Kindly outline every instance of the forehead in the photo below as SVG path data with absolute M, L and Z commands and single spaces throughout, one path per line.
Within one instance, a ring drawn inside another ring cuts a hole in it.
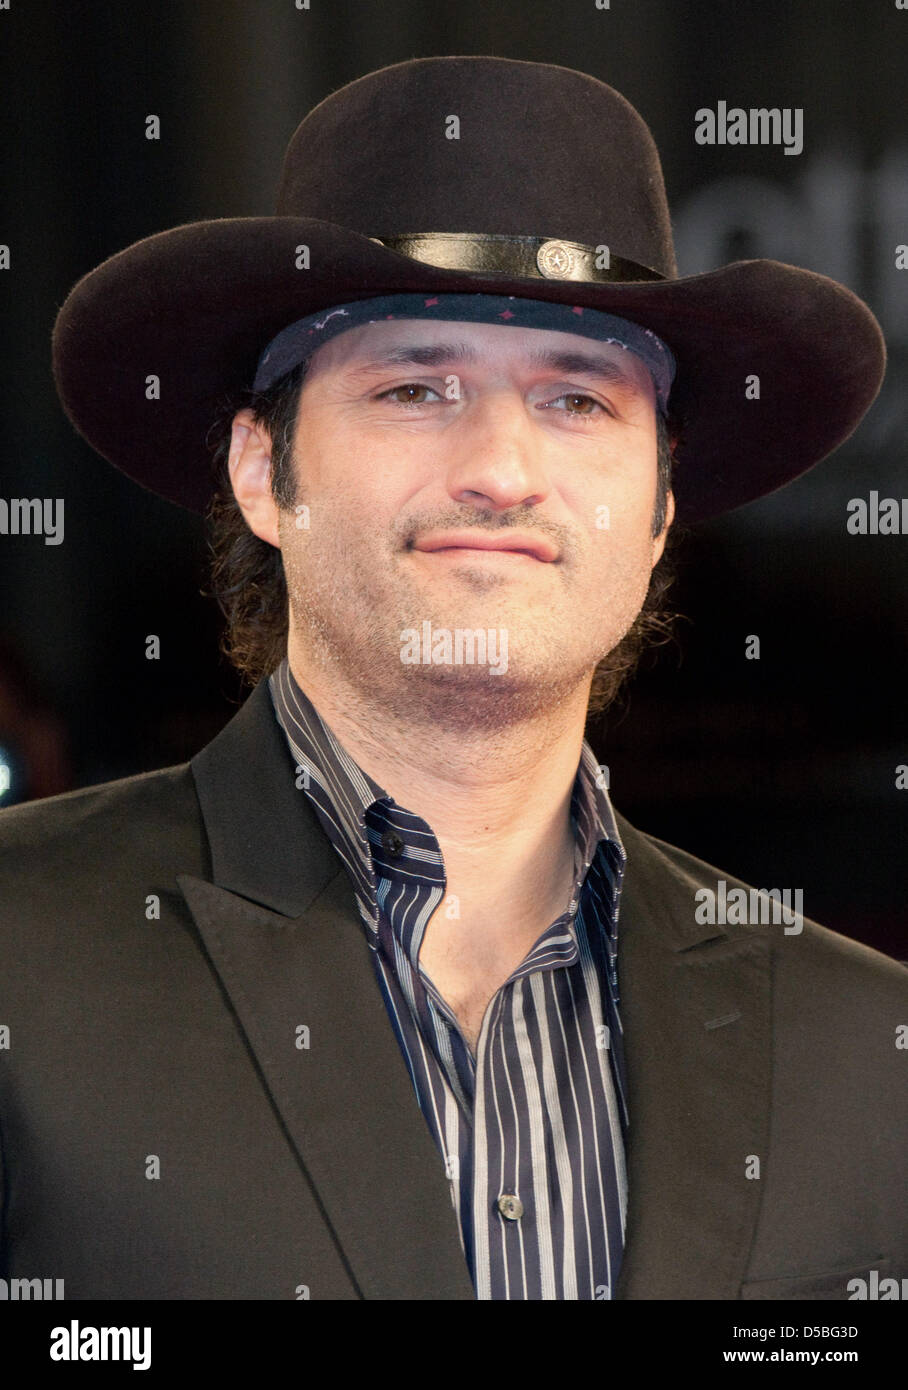
M 311 357 L 308 377 L 333 371 L 353 380 L 404 367 L 449 368 L 464 366 L 501 371 L 527 369 L 594 378 L 654 401 L 655 395 L 651 375 L 643 361 L 631 349 L 567 332 L 450 320 L 399 319 L 361 325 L 346 331 L 319 347 Z

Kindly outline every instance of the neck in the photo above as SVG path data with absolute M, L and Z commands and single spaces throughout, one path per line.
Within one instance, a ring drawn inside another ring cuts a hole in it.
M 375 698 L 316 663 L 307 663 L 291 643 L 288 654 L 292 674 L 333 733 L 362 769 L 400 805 L 424 819 L 436 835 L 444 859 L 448 895 L 457 894 L 462 922 L 481 918 L 529 927 L 538 923 L 538 931 L 567 907 L 573 875 L 574 839 L 570 816 L 571 795 L 581 753 L 589 684 L 566 699 L 563 692 L 547 706 L 519 719 L 479 719 L 474 727 L 461 714 L 453 727 L 435 708 L 388 699 L 378 690 Z M 450 692 L 449 705 L 458 701 L 457 692 Z

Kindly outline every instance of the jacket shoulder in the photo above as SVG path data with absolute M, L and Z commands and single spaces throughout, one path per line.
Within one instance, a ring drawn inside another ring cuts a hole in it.
M 780 966 L 790 966 L 793 976 L 812 980 L 816 984 L 832 975 L 842 980 L 849 978 L 853 989 L 860 993 L 882 989 L 905 1004 L 908 999 L 908 970 L 905 963 L 804 916 L 799 931 L 781 935 L 779 926 L 726 924 L 723 929 L 733 938 L 761 931 L 774 933 L 774 951 Z M 679 892 L 689 892 L 693 911 L 694 894 L 701 888 L 715 889 L 719 880 L 724 880 L 728 890 L 743 889 L 748 896 L 764 887 L 751 884 L 679 847 L 635 827 L 622 816 L 615 814 L 629 860 L 634 853 L 643 860 L 642 871 L 649 876 L 663 879 Z
M 5 897 L 17 882 L 33 888 L 44 881 L 71 882 L 101 872 L 113 877 L 119 864 L 185 864 L 191 872 L 204 860 L 206 840 L 190 763 L 184 763 L 9 807 L 0 811 L 0 879 Z

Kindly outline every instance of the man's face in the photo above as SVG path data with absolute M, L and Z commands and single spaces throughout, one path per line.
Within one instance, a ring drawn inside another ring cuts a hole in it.
M 575 692 L 585 698 L 596 663 L 621 640 L 639 611 L 667 533 L 651 536 L 657 481 L 655 391 L 648 370 L 631 351 L 566 333 L 473 323 L 397 320 L 359 326 L 322 345 L 313 356 L 301 393 L 294 444 L 297 508 L 279 512 L 252 466 L 244 482 L 244 454 L 230 453 L 233 484 L 252 530 L 281 548 L 290 599 L 290 660 L 300 676 L 319 668 L 402 714 L 437 708 L 469 725 L 526 717 Z M 492 629 L 506 644 L 507 670 L 493 675 L 490 664 L 402 660 L 406 632 L 424 634 L 429 630 Z M 468 548 L 519 543 L 539 551 Z

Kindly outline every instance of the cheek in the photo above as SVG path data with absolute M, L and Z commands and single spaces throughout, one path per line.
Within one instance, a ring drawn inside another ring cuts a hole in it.
M 630 574 L 643 570 L 649 572 L 653 563 L 652 509 L 649 505 L 641 506 L 638 498 L 633 498 L 633 505 L 624 505 L 620 502 L 594 504 L 589 510 L 593 517 L 590 540 L 590 550 L 593 566 L 601 570 L 611 569 Z
M 594 543 L 610 537 L 623 549 L 634 545 L 637 538 L 650 541 L 656 498 L 657 469 L 655 455 L 644 454 L 629 445 L 625 451 L 615 449 L 597 459 L 595 468 L 590 469 L 577 489 L 561 492 L 568 514 L 590 533 Z
M 644 603 L 651 579 L 652 569 L 652 542 L 650 517 L 637 514 L 631 527 L 627 516 L 620 520 L 613 515 L 611 527 L 596 532 L 588 568 L 587 600 L 599 609 L 603 626 L 602 638 L 612 642 L 630 627 Z
M 327 593 L 334 587 L 340 592 L 349 590 L 354 579 L 374 585 L 379 575 L 388 568 L 388 532 L 392 519 L 385 516 L 378 497 L 368 497 L 347 482 L 346 486 L 321 490 L 300 489 L 296 510 L 280 512 L 279 539 L 285 571 L 299 586 L 306 582 Z

